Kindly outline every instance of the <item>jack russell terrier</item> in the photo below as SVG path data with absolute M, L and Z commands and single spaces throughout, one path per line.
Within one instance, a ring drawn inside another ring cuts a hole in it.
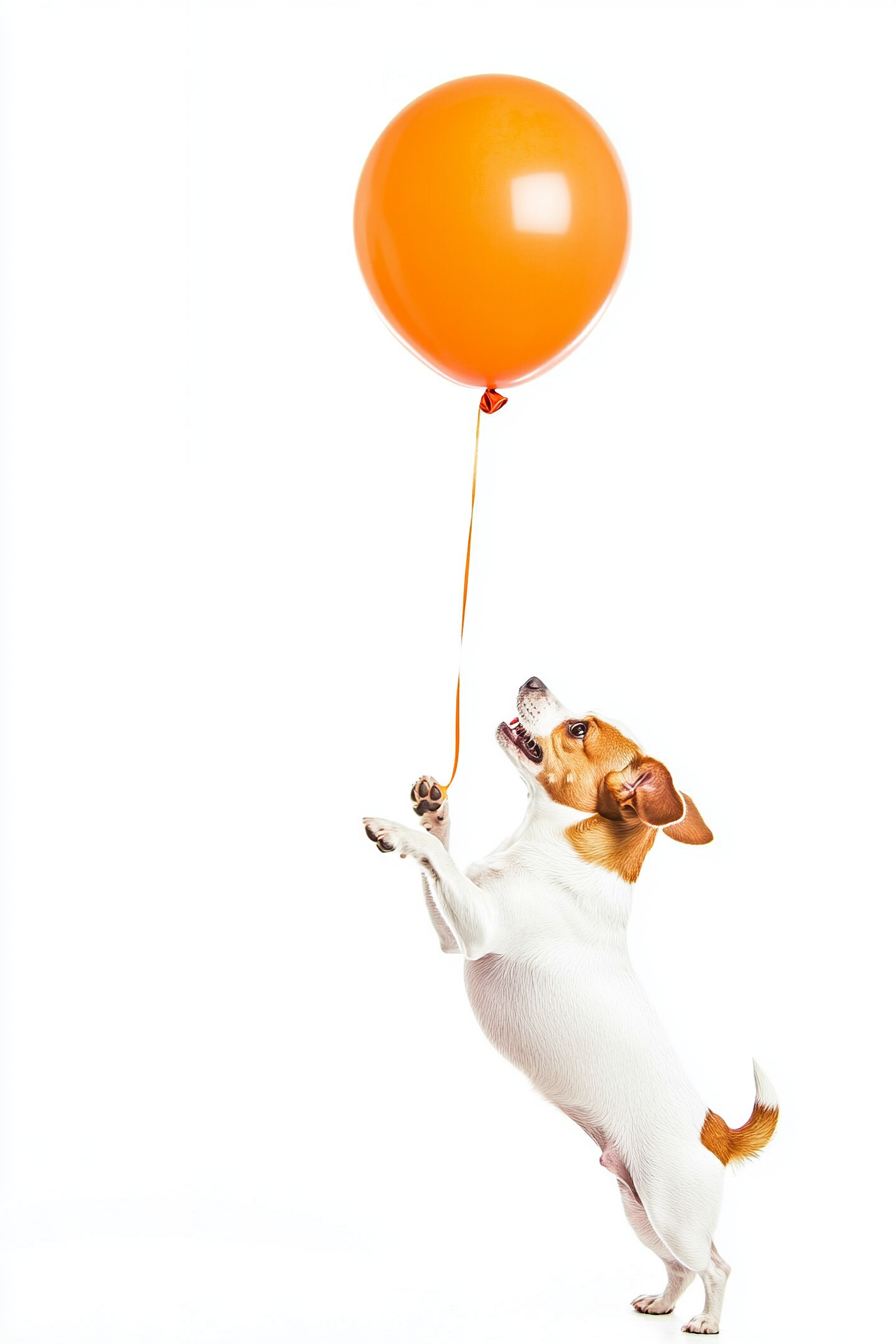
M 365 818 L 366 833 L 379 849 L 413 857 L 422 865 L 427 905 L 444 951 L 464 954 L 466 990 L 477 1018 L 490 1042 L 601 1147 L 600 1163 L 616 1177 L 626 1215 L 639 1239 L 662 1259 L 668 1276 L 663 1293 L 634 1299 L 639 1313 L 668 1314 L 697 1273 L 705 1288 L 704 1310 L 682 1328 L 689 1333 L 716 1334 L 729 1268 L 713 1245 L 726 1163 L 751 1157 L 769 1142 L 779 1113 L 773 1088 L 754 1060 L 756 1101 L 747 1123 L 737 1130 L 706 1108 L 685 1074 L 630 964 L 625 936 L 634 883 L 659 831 L 685 844 L 707 844 L 713 837 L 690 798 L 676 790 L 667 767 L 642 753 L 618 728 L 592 714 L 573 716 L 535 676 L 519 689 L 518 718 L 498 726 L 497 740 L 525 780 L 530 802 L 522 824 L 500 847 L 463 874 L 448 854 L 448 799 L 430 776 L 420 778 L 411 793 L 424 832 L 379 818 Z

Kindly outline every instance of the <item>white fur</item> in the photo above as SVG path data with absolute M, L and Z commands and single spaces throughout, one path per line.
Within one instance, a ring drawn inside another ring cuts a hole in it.
M 638 1311 L 669 1312 L 681 1291 L 699 1272 L 706 1288 L 705 1311 L 683 1328 L 694 1333 L 716 1333 L 728 1267 L 711 1244 L 721 1202 L 724 1167 L 699 1140 L 707 1108 L 687 1077 L 632 967 L 625 937 L 634 886 L 615 874 L 578 856 L 563 833 L 584 814 L 553 802 L 536 781 L 541 765 L 531 762 L 499 732 L 498 740 L 526 781 L 530 800 L 521 826 L 502 845 L 463 874 L 436 836 L 382 819 L 367 819 L 368 834 L 421 863 L 443 949 L 464 954 L 466 991 L 482 1029 L 499 1051 L 530 1078 L 539 1091 L 585 1129 L 602 1149 L 601 1163 L 617 1177 L 626 1213 L 636 1233 L 666 1263 L 668 1282 L 664 1294 L 634 1301 Z M 535 693 L 524 685 L 518 699 L 519 720 L 526 732 L 544 737 L 561 720 L 572 716 L 546 688 Z M 756 1096 L 767 1105 L 776 1105 L 771 1085 L 756 1065 Z

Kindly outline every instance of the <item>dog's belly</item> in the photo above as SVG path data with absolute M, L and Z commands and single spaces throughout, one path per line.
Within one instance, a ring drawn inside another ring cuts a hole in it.
M 465 963 L 465 979 L 470 1003 L 487 1038 L 511 1062 L 525 1073 L 542 1094 L 592 1132 L 626 1144 L 633 1136 L 668 1135 L 670 1126 L 699 1134 L 706 1109 L 688 1079 L 628 962 L 612 965 L 588 950 L 565 947 L 534 959 L 519 960 L 494 954 Z

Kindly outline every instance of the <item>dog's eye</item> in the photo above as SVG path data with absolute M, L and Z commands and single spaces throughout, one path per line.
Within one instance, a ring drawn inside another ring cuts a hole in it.
M 574 722 L 568 725 L 568 732 L 571 736 L 582 739 L 587 735 L 587 724 L 580 722 Z

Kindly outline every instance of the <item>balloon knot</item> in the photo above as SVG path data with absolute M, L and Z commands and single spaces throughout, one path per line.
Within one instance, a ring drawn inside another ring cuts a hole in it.
M 487 414 L 491 414 L 499 410 L 506 404 L 508 399 L 499 393 L 493 388 L 489 388 L 483 393 L 480 403 L 480 410 Z

